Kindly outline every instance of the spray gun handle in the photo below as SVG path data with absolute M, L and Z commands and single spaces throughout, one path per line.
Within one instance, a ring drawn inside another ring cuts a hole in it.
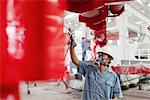
M 74 33 L 73 30 L 70 28 L 68 30 L 68 34 L 71 40 L 75 37 L 73 37 Z

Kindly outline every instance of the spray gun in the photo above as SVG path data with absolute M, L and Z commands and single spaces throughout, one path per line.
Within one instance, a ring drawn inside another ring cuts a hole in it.
M 74 40 L 75 36 L 74 30 L 72 30 L 69 26 L 68 30 L 69 31 L 65 34 L 69 36 L 69 40 L 67 44 L 68 46 L 68 47 L 65 54 L 65 58 L 66 58 L 68 51 L 70 47 L 75 47 L 77 45 Z
M 68 33 L 68 34 L 70 38 L 71 39 L 75 38 L 74 30 L 72 30 L 69 26 Z
M 67 34 L 70 38 L 69 42 L 68 43 L 69 46 L 71 47 L 75 47 L 76 45 L 75 41 L 74 40 L 75 36 L 74 29 L 73 31 L 70 27 L 68 30 L 68 34 Z

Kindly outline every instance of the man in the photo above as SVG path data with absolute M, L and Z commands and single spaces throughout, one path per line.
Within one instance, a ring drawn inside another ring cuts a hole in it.
M 82 37 L 82 43 L 81 41 L 82 51 L 82 61 L 85 61 L 86 55 L 86 51 L 90 50 L 89 46 L 88 45 L 88 41 L 84 38 L 86 37 Z
M 75 44 L 74 40 L 72 38 L 71 40 L 70 53 L 72 61 L 79 69 L 79 73 L 80 73 L 85 77 L 84 92 L 83 90 L 82 100 L 103 100 L 118 99 L 122 98 L 122 94 L 120 86 L 120 83 L 116 73 L 112 70 L 110 66 L 111 60 L 113 60 L 113 56 L 109 47 L 105 46 L 99 50 L 96 51 L 97 55 L 96 61 L 99 63 L 90 62 L 80 61 L 78 60 L 74 50 Z

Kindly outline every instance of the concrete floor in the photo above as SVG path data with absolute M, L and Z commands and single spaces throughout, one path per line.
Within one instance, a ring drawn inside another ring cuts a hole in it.
M 36 88 L 32 82 L 30 85 L 30 92 L 31 92 L 28 96 L 27 91 L 27 84 L 26 84 L 23 82 L 20 86 L 20 88 L 21 100 L 80 100 L 81 96 L 81 92 L 70 89 L 67 89 L 66 91 L 65 85 L 62 83 L 58 84 L 58 82 L 36 82 L 37 84 Z M 150 100 L 150 91 L 144 90 L 138 90 L 138 87 L 134 87 L 136 88 L 132 88 L 128 90 L 124 90 L 123 92 L 124 98 L 121 100 Z M 80 84 L 81 86 L 81 83 L 79 82 L 72 82 L 78 85 Z M 77 88 L 81 88 L 79 87 L 74 87 Z
M 27 88 L 26 84 L 22 84 L 20 88 L 21 100 L 80 100 L 81 96 L 81 92 L 77 91 L 76 91 L 69 89 L 66 90 L 66 88 L 64 84 L 62 83 L 61 82 L 58 86 L 58 82 L 38 82 L 36 87 L 35 88 L 34 84 L 30 84 L 30 92 L 31 92 L 28 96 L 27 92 Z

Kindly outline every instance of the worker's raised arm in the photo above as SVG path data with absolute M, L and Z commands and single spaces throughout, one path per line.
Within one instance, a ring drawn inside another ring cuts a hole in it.
M 70 50 L 70 54 L 72 62 L 78 67 L 79 67 L 79 61 L 74 50 L 74 48 L 76 45 L 75 41 L 72 39 L 71 41 Z

